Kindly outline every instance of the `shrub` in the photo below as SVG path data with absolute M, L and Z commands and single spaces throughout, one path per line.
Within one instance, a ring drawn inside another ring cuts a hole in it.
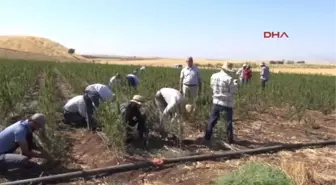
M 75 53 L 75 49 L 71 48 L 68 50 L 69 55 L 70 54 L 74 54 Z
M 228 175 L 222 177 L 215 183 L 218 185 L 292 185 L 294 184 L 289 177 L 285 176 L 287 175 L 279 169 L 270 166 L 262 163 L 249 163 L 242 166 L 237 170 L 233 172 Z

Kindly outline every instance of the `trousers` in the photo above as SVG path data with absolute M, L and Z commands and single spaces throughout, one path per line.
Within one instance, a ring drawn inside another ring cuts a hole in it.
M 221 113 L 225 113 L 225 119 L 227 123 L 226 125 L 227 127 L 227 132 L 228 142 L 231 143 L 233 142 L 233 108 L 219 105 L 215 104 L 213 104 L 212 108 L 206 129 L 205 136 L 205 140 L 210 140 L 213 133 L 213 129 L 217 123 Z
M 12 153 L 8 153 L 6 154 L 0 154 L 0 172 L 2 171 L 6 171 L 12 169 L 22 168 L 27 169 L 39 170 L 39 165 L 36 163 L 30 161 L 28 157 L 23 155 Z

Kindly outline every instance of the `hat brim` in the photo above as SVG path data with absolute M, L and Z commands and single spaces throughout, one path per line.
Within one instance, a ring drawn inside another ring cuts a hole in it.
M 133 100 L 133 99 L 129 101 L 136 103 L 140 105 L 142 105 L 142 102 L 140 102 L 136 100 Z

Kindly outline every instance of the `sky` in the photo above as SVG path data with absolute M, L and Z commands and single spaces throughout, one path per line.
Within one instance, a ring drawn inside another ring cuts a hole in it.
M 336 0 L 195 0 L 56 0 L 0 0 L 0 35 L 29 35 L 49 38 L 62 44 L 69 48 L 75 48 L 77 53 L 86 54 L 99 54 L 185 58 L 192 56 L 196 58 L 202 58 L 242 60 L 248 59 L 253 60 L 275 59 L 298 60 L 307 60 L 336 62 Z M 286 32 L 289 38 L 264 39 L 263 35 L 265 31 Z

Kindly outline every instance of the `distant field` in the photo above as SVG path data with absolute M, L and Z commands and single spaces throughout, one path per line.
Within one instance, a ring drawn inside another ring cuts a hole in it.
M 67 62 L 68 61 L 78 62 L 101 63 L 129 65 L 159 66 L 166 66 L 170 67 L 176 64 L 185 64 L 185 59 L 179 59 L 155 57 L 126 56 L 110 55 L 88 55 L 70 54 L 68 48 L 59 43 L 46 38 L 30 36 L 0 36 L 0 58 L 7 59 L 21 59 L 28 60 L 51 61 Z M 270 65 L 272 72 L 300 73 L 313 74 L 336 75 L 335 64 L 323 64 L 319 65 L 315 64 L 285 64 L 283 65 L 275 64 Z M 217 68 L 223 64 L 224 60 L 214 59 L 204 59 L 194 58 L 195 62 L 202 68 Z M 258 72 L 258 63 L 261 61 L 251 60 L 235 60 L 231 62 L 235 63 L 238 68 L 243 63 L 248 61 L 249 63 L 253 64 L 253 70 Z
M 279 73 L 295 73 L 312 74 L 316 74 L 331 75 L 336 76 L 336 70 L 335 65 L 327 64 L 322 65 L 314 64 L 282 64 L 284 65 L 276 64 L 271 64 L 270 67 L 272 72 Z M 180 64 L 185 65 L 185 60 L 181 59 L 167 59 L 133 60 L 124 61 L 122 60 L 111 60 L 103 59 L 101 60 L 95 60 L 96 63 L 121 64 L 119 65 L 133 65 L 156 66 L 166 66 L 170 67 L 176 64 Z M 202 67 L 215 68 L 220 66 L 225 61 L 221 60 L 199 60 L 195 59 L 195 63 Z M 257 66 L 258 62 L 254 61 L 254 65 L 253 70 L 258 72 L 259 68 Z M 241 65 L 245 61 L 232 61 L 237 66 Z

